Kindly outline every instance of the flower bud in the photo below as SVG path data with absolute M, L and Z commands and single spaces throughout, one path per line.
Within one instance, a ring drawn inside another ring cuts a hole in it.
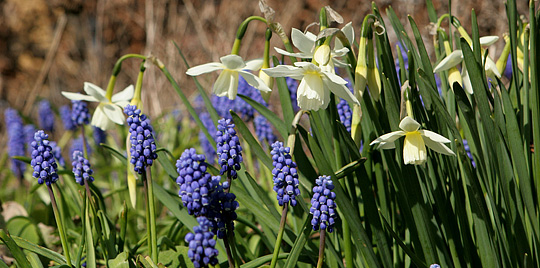
M 331 50 L 328 44 L 323 44 L 315 51 L 314 56 L 315 61 L 321 66 L 327 65 L 329 63 L 331 56 Z

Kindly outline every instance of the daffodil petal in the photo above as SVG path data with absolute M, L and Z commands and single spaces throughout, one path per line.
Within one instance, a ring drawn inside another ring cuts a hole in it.
M 326 87 L 332 92 L 339 97 L 347 101 L 348 102 L 353 103 L 357 105 L 360 105 L 360 103 L 356 97 L 353 94 L 347 87 L 346 84 L 347 82 L 340 77 L 334 74 L 328 73 L 324 73 L 325 76 L 329 78 L 329 80 L 323 80 L 323 83 L 324 81 Z M 345 84 L 340 83 L 336 83 L 335 80 L 339 80 L 339 79 L 343 80 Z
M 321 107 L 325 109 L 323 86 L 322 79 L 313 75 L 306 75 L 301 81 L 298 88 L 297 93 L 297 102 L 299 107 L 303 110 L 319 110 Z M 328 105 L 328 103 L 325 104 Z
M 395 132 L 388 133 L 381 136 L 376 139 L 370 143 L 370 147 L 374 145 L 379 144 L 377 148 L 378 149 L 387 149 L 394 148 L 394 143 L 397 139 L 406 134 L 404 131 L 393 131 Z M 388 147 L 382 148 L 387 145 L 385 144 L 392 144 L 392 147 Z
M 436 73 L 438 72 L 447 70 L 455 66 L 460 63 L 463 59 L 463 55 L 461 50 L 455 50 L 447 56 L 434 68 L 433 72 Z
M 103 107 L 103 111 L 106 116 L 112 121 L 117 124 L 122 125 L 124 124 L 124 120 L 125 120 L 124 114 L 121 108 L 118 106 L 114 104 L 104 104 Z
M 226 69 L 236 70 L 243 69 L 246 65 L 242 58 L 238 55 L 227 55 L 220 58 L 221 63 L 222 62 Z
M 497 67 L 496 65 L 490 57 L 487 57 L 485 60 L 485 70 L 488 72 L 490 72 L 498 78 L 502 77 L 501 76 L 500 72 L 499 72 Z M 489 74 L 488 75 L 489 77 Z
M 309 71 L 321 72 L 321 68 L 316 65 L 310 62 L 296 62 L 295 61 L 294 66 L 303 68 L 304 70 Z
M 350 22 L 346 24 L 341 30 L 344 34 L 348 40 L 351 45 L 354 39 L 354 30 L 352 26 L 352 22 Z M 343 45 L 340 40 L 336 38 L 334 49 L 338 50 L 341 48 L 343 48 Z
M 446 155 L 451 155 L 455 156 L 455 153 L 445 145 L 441 143 L 431 140 L 430 138 L 424 137 L 424 139 L 425 145 L 426 145 L 431 149 L 439 153 Z
M 245 79 L 247 83 L 256 88 L 260 90 L 260 91 L 269 92 L 272 90 L 265 84 L 263 80 L 253 74 L 246 71 L 239 71 L 239 74 Z
M 450 143 L 451 141 L 445 137 L 437 133 L 427 130 L 418 130 L 422 136 L 426 137 L 435 142 L 442 143 Z
M 213 72 L 219 70 L 221 70 L 225 68 L 222 63 L 213 62 L 209 63 L 208 63 L 189 68 L 186 72 L 186 74 L 192 76 L 196 76 L 207 73 Z
M 489 46 L 493 44 L 499 40 L 499 37 L 497 36 L 483 36 L 485 37 L 480 37 L 479 39 L 481 46 Z
M 403 150 L 403 158 L 405 164 L 412 164 L 419 165 L 425 163 L 427 159 L 427 152 L 426 147 L 424 141 L 422 137 L 418 132 L 414 134 L 407 134 L 405 138 Z
M 420 126 L 420 124 L 409 116 L 405 116 L 407 117 L 403 118 L 399 125 L 400 129 L 404 130 L 406 132 L 413 132 L 418 130 Z
M 333 62 L 335 66 L 342 68 L 350 67 L 351 65 L 346 63 L 346 62 L 343 61 L 336 58 L 333 58 L 331 61 Z
M 290 77 L 298 80 L 302 79 L 303 75 L 303 70 L 300 68 L 288 65 L 278 65 L 278 66 L 271 68 L 261 70 L 272 77 Z
M 304 52 L 296 53 L 292 53 L 276 47 L 273 48 L 278 52 L 278 53 L 286 56 L 290 56 L 300 58 L 311 58 L 314 56 L 310 53 L 302 53 Z
M 85 82 L 84 85 L 84 91 L 89 95 L 93 97 L 99 101 L 100 102 L 108 102 L 108 100 L 105 96 L 106 92 L 104 90 L 97 86 L 89 82 Z
M 315 38 L 310 38 L 311 36 L 305 34 L 301 31 L 295 28 L 293 28 L 291 34 L 292 43 L 293 43 L 295 47 L 299 49 L 302 52 L 311 54 L 315 44 Z
M 105 131 L 113 128 L 114 124 L 105 114 L 103 110 L 103 104 L 100 104 L 96 109 L 92 117 L 91 125 L 92 125 L 101 129 Z
M 223 70 L 214 84 L 213 89 L 214 94 L 220 97 L 227 96 L 231 99 L 235 99 L 237 94 L 238 86 L 239 75 L 237 71 L 230 70 Z
M 461 74 L 464 87 L 467 92 L 468 93 L 472 95 L 473 94 L 473 90 L 472 83 L 471 84 L 470 78 L 468 74 L 467 69 L 465 64 L 463 64 Z
M 261 69 L 263 63 L 263 59 L 255 59 L 253 60 L 248 61 L 245 63 L 245 67 L 243 69 L 247 70 L 256 71 L 260 69 Z
M 134 95 L 134 87 L 135 86 L 131 85 L 127 87 L 122 91 L 118 93 L 113 95 L 111 100 L 114 104 L 115 103 L 122 101 L 128 101 L 132 99 Z M 123 107 L 126 105 L 122 106 Z
M 331 52 L 331 56 L 334 57 L 341 57 L 345 55 L 349 52 L 349 49 L 345 47 L 344 47 L 340 49 L 335 49 Z
M 61 94 L 67 98 L 71 100 L 81 100 L 93 102 L 98 102 L 98 100 L 97 99 L 93 97 L 88 95 L 84 95 L 79 93 L 75 93 L 62 91 Z

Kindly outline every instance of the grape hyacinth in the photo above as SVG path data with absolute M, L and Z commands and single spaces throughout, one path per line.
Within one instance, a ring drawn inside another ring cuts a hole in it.
M 277 141 L 272 144 L 272 149 L 271 153 L 273 162 L 274 169 L 272 171 L 274 183 L 273 189 L 277 194 L 277 199 L 280 206 L 290 202 L 293 207 L 297 204 L 296 196 L 300 195 L 300 191 L 298 187 L 299 183 L 296 163 L 292 160 L 289 147 L 284 147 L 282 142 Z
M 48 100 L 43 100 L 39 102 L 38 110 L 39 120 L 39 124 L 40 128 L 46 131 L 53 132 L 54 130 L 54 115 L 49 102 Z
M 81 126 L 86 125 L 90 123 L 90 116 L 89 111 L 87 107 L 87 103 L 83 101 L 73 100 L 72 101 L 72 109 L 71 118 L 73 122 L 76 126 Z
M 84 185 L 86 181 L 91 182 L 95 181 L 92 175 L 93 171 L 88 160 L 85 158 L 82 152 L 77 150 L 73 152 L 72 159 L 73 160 L 72 165 L 72 171 L 75 177 L 76 182 L 80 184 L 80 185 Z
M 314 193 L 311 202 L 312 205 L 310 209 L 310 214 L 314 215 L 311 223 L 314 231 L 317 231 L 319 229 L 326 230 L 331 233 L 333 229 L 335 223 L 336 213 L 336 206 L 335 202 L 336 194 L 333 192 L 334 186 L 330 176 L 321 176 L 316 180 L 316 184 L 313 188 Z
M 93 135 L 94 141 L 96 145 L 100 145 L 102 143 L 106 143 L 107 135 L 106 131 L 103 130 L 97 127 L 93 126 Z
M 179 175 L 176 180 L 177 184 L 180 186 L 179 195 L 182 199 L 183 205 L 187 208 L 190 215 L 200 216 L 207 215 L 208 206 L 210 205 L 210 198 L 219 183 L 220 176 L 212 177 L 210 173 L 207 173 L 207 164 L 205 161 L 205 156 L 197 154 L 194 148 L 190 149 L 186 149 L 176 163 L 177 171 Z
M 214 95 L 212 99 L 212 102 L 219 116 L 221 117 L 230 119 L 231 117 L 229 110 L 231 110 L 238 114 L 245 122 L 251 121 L 254 117 L 255 109 L 245 101 L 242 98 L 238 97 L 232 100 L 227 97 L 218 97 Z M 252 99 L 257 102 L 267 106 L 267 104 L 262 97 L 260 91 L 256 89 L 245 81 L 240 75 L 239 80 L 238 93 L 246 96 Z
M 216 155 L 216 151 L 214 147 L 207 138 L 207 137 L 201 129 L 199 132 L 199 140 L 201 147 L 203 151 L 206 156 L 206 158 L 210 164 L 214 164 Z M 205 127 L 213 138 L 215 141 L 216 135 L 216 128 L 208 112 L 204 112 L 199 115 L 199 117 Z
M 130 135 L 131 146 L 130 150 L 131 158 L 130 162 L 134 165 L 134 170 L 140 174 L 144 172 L 147 167 L 152 165 L 154 160 L 157 159 L 156 146 L 153 133 L 153 129 L 148 118 L 134 105 L 127 105 L 123 111 L 128 115 L 127 122 L 130 127 Z
M 82 137 L 80 137 L 72 140 L 72 144 L 70 150 L 70 155 L 74 155 L 72 154 L 76 151 L 80 151 L 84 152 L 83 141 Z M 90 156 L 92 152 L 91 148 L 86 140 L 87 155 Z
M 351 132 L 352 115 L 352 111 L 349 105 L 346 100 L 342 99 L 341 99 L 339 103 L 337 105 L 337 109 L 340 121 L 346 128 L 349 133 Z
M 36 131 L 36 129 L 34 125 L 30 124 L 23 126 L 24 138 L 24 142 L 28 155 L 31 155 L 32 149 L 30 145 L 31 143 L 34 139 L 34 134 Z
M 33 149 L 31 156 L 32 156 L 31 165 L 33 169 L 33 177 L 38 179 L 38 183 L 41 184 L 45 183 L 48 187 L 49 186 L 58 180 L 57 165 L 53 155 L 48 136 L 43 130 L 38 130 L 34 135 L 34 141 L 32 141 L 31 145 Z
M 217 256 L 219 253 L 217 249 L 215 249 L 216 241 L 214 238 L 214 233 L 210 230 L 212 223 L 205 217 L 198 217 L 197 220 L 200 225 L 193 228 L 194 233 L 188 233 L 185 237 L 185 241 L 189 244 L 188 256 L 191 260 L 196 268 L 203 267 L 207 267 L 210 265 L 215 265 L 218 263 Z
M 57 160 L 59 165 L 63 167 L 65 167 L 66 166 L 65 161 L 61 153 L 61 148 L 58 146 L 56 142 L 53 141 L 49 143 L 52 149 L 52 151 L 51 151 L 55 159 Z
M 220 119 L 218 123 L 216 135 L 218 163 L 221 167 L 220 174 L 222 175 L 227 173 L 233 179 L 237 179 L 237 172 L 240 168 L 240 164 L 243 160 L 241 152 L 242 152 L 242 148 L 239 143 L 239 139 L 234 129 L 235 125 L 233 124 L 231 119 Z
M 211 201 L 210 206 L 208 210 L 208 217 L 214 221 L 215 232 L 218 238 L 223 239 L 226 235 L 226 226 L 229 225 L 232 232 L 234 229 L 234 222 L 237 218 L 236 209 L 240 206 L 236 200 L 236 196 L 232 193 L 228 193 L 223 190 L 228 188 L 226 181 L 222 187 L 222 185 L 218 185 L 211 197 Z
M 70 107 L 68 105 L 64 105 L 59 108 L 59 113 L 63 124 L 66 131 L 72 131 L 76 129 L 77 127 L 74 123 L 71 117 L 72 112 Z
M 438 264 L 431 264 L 429 268 L 440 268 L 442 267 Z
M 274 143 L 277 139 L 277 138 L 274 134 L 271 126 L 267 119 L 263 116 L 261 115 L 257 115 L 254 120 L 254 127 L 255 125 L 256 134 L 259 139 L 261 143 L 265 140 L 270 144 Z
M 11 108 L 5 109 L 5 123 L 7 131 L 8 137 L 8 153 L 9 157 L 18 156 L 25 156 L 25 148 L 24 129 L 23 125 L 22 120 L 17 111 Z M 18 178 L 22 178 L 23 174 L 26 169 L 26 166 L 24 162 L 11 158 L 11 168 L 13 172 Z

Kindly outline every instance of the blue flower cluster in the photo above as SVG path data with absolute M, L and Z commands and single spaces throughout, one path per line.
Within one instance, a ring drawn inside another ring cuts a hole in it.
M 221 175 L 226 174 L 231 176 L 231 178 L 236 179 L 237 177 L 237 173 L 236 171 L 240 169 L 240 164 L 243 160 L 241 152 L 242 152 L 242 147 L 240 146 L 239 139 L 234 128 L 235 126 L 230 119 L 220 119 L 218 123 L 216 135 L 218 163 L 221 167 L 220 173 Z
M 56 142 L 52 141 L 51 140 L 50 145 L 53 151 L 51 151 L 54 157 L 58 162 L 59 165 L 63 167 L 65 167 L 66 166 L 65 161 L 61 153 L 62 150 L 61 149 L 57 144 Z
M 93 136 L 95 144 L 98 145 L 102 143 L 106 143 L 107 135 L 106 131 L 105 131 L 100 128 L 93 126 Z
M 216 150 L 207 138 L 203 130 L 199 131 L 199 139 L 201 147 L 206 156 L 208 163 L 213 164 L 214 164 L 216 155 Z M 208 112 L 202 112 L 204 113 L 200 113 L 199 117 L 205 127 L 213 138 L 215 141 L 216 135 L 216 128 Z
M 442 267 L 438 264 L 431 264 L 429 268 L 440 268 Z
M 34 139 L 34 133 L 37 131 L 34 125 L 30 124 L 23 126 L 24 138 L 24 143 L 26 146 L 26 150 L 27 148 L 28 155 L 31 155 L 32 149 L 30 145 L 31 143 Z
M 130 135 L 131 146 L 130 150 L 131 158 L 130 162 L 134 165 L 134 170 L 140 174 L 144 172 L 147 167 L 152 165 L 154 160 L 157 159 L 156 146 L 153 133 L 153 129 L 148 118 L 134 105 L 127 105 L 123 111 L 128 115 L 127 122 L 130 127 Z
M 68 105 L 64 105 L 59 108 L 59 113 L 63 124 L 66 131 L 71 131 L 76 130 L 77 126 L 74 123 L 71 117 L 72 112 L 70 107 Z
M 8 136 L 8 154 L 10 157 L 17 156 L 25 156 L 25 148 L 24 129 L 22 120 L 17 111 L 11 108 L 6 109 L 4 114 L 6 127 Z M 13 172 L 18 178 L 22 178 L 23 174 L 26 169 L 26 166 L 24 162 L 11 158 L 11 168 Z
M 314 231 L 320 229 L 324 229 L 331 233 L 333 229 L 335 223 L 336 213 L 336 206 L 335 202 L 336 194 L 332 191 L 334 188 L 333 182 L 329 176 L 321 176 L 316 180 L 316 184 L 313 188 L 314 193 L 311 201 L 312 207 L 310 208 L 310 212 L 313 216 L 311 223 Z
M 280 206 L 282 206 L 290 201 L 291 206 L 295 206 L 297 203 L 296 196 L 300 195 L 300 191 L 298 187 L 299 183 L 296 163 L 292 160 L 289 147 L 284 147 L 282 142 L 277 141 L 272 144 L 272 149 L 271 153 L 273 162 L 274 169 L 272 170 L 274 185 L 273 189 L 277 194 L 277 199 Z
M 217 257 L 219 253 L 217 249 L 215 249 L 216 241 L 214 238 L 214 234 L 211 230 L 212 223 L 205 217 L 201 217 L 197 218 L 199 225 L 193 228 L 194 233 L 189 233 L 185 236 L 185 240 L 188 244 L 189 248 L 188 252 L 188 256 L 191 260 L 196 268 L 203 267 L 207 267 L 210 265 L 216 265 L 218 262 Z
M 259 139 L 259 140 L 262 144 L 265 140 L 270 144 L 274 143 L 277 139 L 277 138 L 274 134 L 271 125 L 265 117 L 261 115 L 257 115 L 254 120 L 254 125 L 256 134 Z
M 48 100 L 44 100 L 40 101 L 38 106 L 39 124 L 40 128 L 46 131 L 53 132 L 54 130 L 54 120 L 55 120 L 53 111 L 52 110 L 50 104 Z
M 72 154 L 76 151 L 79 151 L 84 152 L 84 146 L 82 137 L 79 137 L 72 140 L 72 144 L 70 148 L 70 155 L 74 155 Z M 86 141 L 87 155 L 90 156 L 92 152 L 91 148 L 88 143 Z
M 38 183 L 41 184 L 46 183 L 47 187 L 58 180 L 57 167 L 48 138 L 48 135 L 42 130 L 38 130 L 34 135 L 34 141 L 32 141 L 31 145 L 33 149 L 31 156 L 32 157 L 31 164 L 33 170 L 33 177 L 38 179 Z
M 215 232 L 218 238 L 222 239 L 225 237 L 227 225 L 231 225 L 231 230 L 234 230 L 234 222 L 237 218 L 236 209 L 240 206 L 236 200 L 236 196 L 232 193 L 228 193 L 223 190 L 228 187 L 224 182 L 224 186 L 219 185 L 212 196 L 212 200 L 210 204 L 210 208 L 208 211 L 208 217 L 212 219 L 215 223 Z
M 340 101 L 337 105 L 337 111 L 341 122 L 346 128 L 349 133 L 351 132 L 352 116 L 352 111 L 347 101 L 343 99 L 340 99 Z
M 179 175 L 176 180 L 177 183 L 180 187 L 179 194 L 182 199 L 183 205 L 187 208 L 190 215 L 200 216 L 207 215 L 209 205 L 211 200 L 211 196 L 219 184 L 220 178 L 219 176 L 213 177 L 207 171 L 207 164 L 205 161 L 205 156 L 197 154 L 194 148 L 186 149 L 176 163 L 177 171 Z
M 251 121 L 254 117 L 255 109 L 241 98 L 238 97 L 231 101 L 228 97 L 218 97 L 214 95 L 212 98 L 212 102 L 219 116 L 225 118 L 231 118 L 229 111 L 230 109 L 240 115 L 244 121 Z M 257 102 L 267 106 L 267 104 L 262 97 L 259 90 L 256 89 L 247 83 L 244 78 L 240 76 L 239 79 L 238 89 L 238 93 L 246 96 L 252 99 Z
M 80 185 L 84 185 L 86 181 L 91 182 L 95 181 L 92 175 L 93 171 L 90 165 L 89 160 L 86 159 L 81 151 L 75 151 L 72 156 L 72 161 L 73 159 L 72 166 L 72 171 L 75 177 L 76 182 L 80 184 Z
M 71 117 L 72 121 L 76 126 L 80 126 L 89 124 L 90 122 L 90 118 L 89 109 L 88 111 L 87 103 L 83 101 L 73 100 L 72 101 L 72 110 Z

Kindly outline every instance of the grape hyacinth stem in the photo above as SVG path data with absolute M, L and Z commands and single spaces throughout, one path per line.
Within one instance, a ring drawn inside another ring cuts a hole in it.
M 270 267 L 275 268 L 277 263 L 277 262 L 282 240 L 285 227 L 286 220 L 288 212 L 288 202 L 284 203 L 283 207 L 281 220 L 280 223 L 280 227 L 276 241 Z
M 317 268 L 321 268 L 323 266 L 324 254 L 325 245 L 326 235 L 326 231 L 325 229 L 321 229 L 320 232 L 320 239 L 319 254 L 318 259 Z
M 235 262 L 232 255 L 229 241 L 228 236 L 229 235 L 225 235 L 225 236 L 223 239 L 223 240 L 225 247 L 228 261 L 229 265 L 229 267 L 235 267 Z
M 156 233 L 155 207 L 153 192 L 153 184 L 151 172 L 151 168 L 146 168 L 146 172 L 142 173 L 147 196 L 147 211 L 148 245 L 150 248 L 150 255 L 153 261 L 158 262 L 157 240 Z
M 72 267 L 71 262 L 71 260 L 68 248 L 66 234 L 63 223 L 63 217 L 60 215 L 59 210 L 57 204 L 55 200 L 55 196 L 52 188 L 52 184 L 47 185 L 47 186 L 50 197 L 55 219 L 57 223 L 59 233 L 65 258 L 66 258 L 66 262 L 68 266 Z

